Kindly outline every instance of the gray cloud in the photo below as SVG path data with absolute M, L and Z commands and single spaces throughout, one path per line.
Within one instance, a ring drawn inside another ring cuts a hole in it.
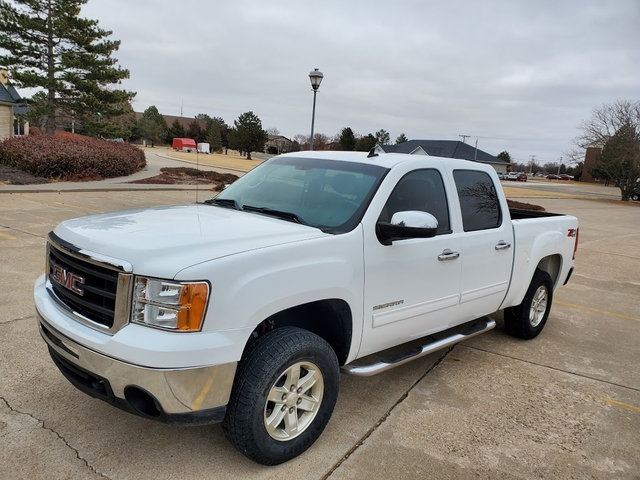
M 580 121 L 589 117 L 593 108 L 620 98 L 640 99 L 640 4 L 637 0 L 491 1 L 422 1 L 400 0 L 393 3 L 374 0 L 308 2 L 298 1 L 267 2 L 244 0 L 225 2 L 146 0 L 89 0 L 82 15 L 99 20 L 101 27 L 113 31 L 113 38 L 123 40 L 117 55 L 120 65 L 132 72 L 124 87 L 138 92 L 134 106 L 139 112 L 154 104 L 165 114 L 193 116 L 200 112 L 223 117 L 229 124 L 245 111 L 252 110 L 262 119 L 264 127 L 276 127 L 286 136 L 309 133 L 312 101 L 308 72 L 317 67 L 326 75 L 318 93 L 316 131 L 332 136 L 347 125 L 363 135 L 384 127 L 394 139 L 403 131 L 409 138 L 454 139 L 464 133 L 482 149 L 494 154 L 506 149 L 519 161 L 536 154 L 539 162 L 553 161 L 570 149 Z

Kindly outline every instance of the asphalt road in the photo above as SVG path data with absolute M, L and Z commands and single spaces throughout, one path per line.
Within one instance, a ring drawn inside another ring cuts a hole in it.
M 0 479 L 108 478 L 113 479 L 266 478 L 350 479 L 567 478 L 638 479 L 640 475 L 640 346 L 640 227 L 638 206 L 567 198 L 539 198 L 537 202 L 552 211 L 576 214 L 581 221 L 580 242 L 575 272 L 569 284 L 557 292 L 550 319 L 543 333 L 531 342 L 512 339 L 501 327 L 462 344 L 372 378 L 342 377 L 338 406 L 324 434 L 308 452 L 284 465 L 264 468 L 251 462 L 228 446 L 220 427 L 177 428 L 134 417 L 79 392 L 66 381 L 53 365 L 39 336 L 32 301 L 32 284 L 44 267 L 46 234 L 61 220 L 81 215 L 127 208 L 194 201 L 194 191 L 146 191 L 0 192 L 0 385 Z

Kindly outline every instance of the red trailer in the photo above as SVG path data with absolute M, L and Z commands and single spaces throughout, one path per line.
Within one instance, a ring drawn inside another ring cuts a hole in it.
M 196 144 L 194 139 L 184 138 L 173 138 L 172 149 L 179 151 L 185 151 L 189 152 L 196 149 Z

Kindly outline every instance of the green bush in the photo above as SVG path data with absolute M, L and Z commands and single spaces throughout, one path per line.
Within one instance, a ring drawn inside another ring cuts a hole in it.
M 94 139 L 77 135 L 61 136 L 35 135 L 23 137 L 13 137 L 0 143 L 0 163 L 29 173 L 36 176 L 53 179 L 81 181 L 130 175 L 142 169 L 146 164 L 145 156 L 142 150 L 133 145 Z

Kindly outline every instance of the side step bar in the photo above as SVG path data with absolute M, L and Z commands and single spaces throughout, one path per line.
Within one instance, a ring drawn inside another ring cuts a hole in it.
M 378 374 L 409 362 L 442 349 L 446 348 L 490 330 L 496 326 L 496 322 L 488 317 L 486 317 L 467 330 L 426 344 L 403 353 L 401 355 L 393 357 L 368 365 L 356 365 L 358 366 L 346 365 L 340 368 L 343 374 L 355 376 L 370 376 Z

